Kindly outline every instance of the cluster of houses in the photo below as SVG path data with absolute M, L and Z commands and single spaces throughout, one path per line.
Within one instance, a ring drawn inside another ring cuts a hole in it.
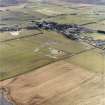
M 36 29 L 34 28 L 39 29 L 50 30 L 55 31 L 62 34 L 67 37 L 73 40 L 78 40 L 80 37 L 80 33 L 83 32 L 91 32 L 92 30 L 82 27 L 76 24 L 59 24 L 55 22 L 48 22 L 45 21 L 41 22 L 35 22 L 37 23 L 33 26 L 29 27 L 26 28 L 31 29 Z
M 50 30 L 55 31 L 64 35 L 69 38 L 73 40 L 79 39 L 80 30 L 78 26 L 79 25 L 72 24 L 74 25 L 68 24 L 70 25 L 66 24 L 60 24 L 53 22 L 45 22 L 45 21 L 41 23 L 36 23 L 37 26 L 41 29 Z

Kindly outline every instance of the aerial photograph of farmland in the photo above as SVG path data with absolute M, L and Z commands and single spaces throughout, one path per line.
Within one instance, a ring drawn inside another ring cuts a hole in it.
M 0 0 L 0 105 L 105 105 L 105 0 Z

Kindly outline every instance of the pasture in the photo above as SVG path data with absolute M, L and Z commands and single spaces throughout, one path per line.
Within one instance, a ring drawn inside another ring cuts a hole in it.
M 86 69 L 87 70 L 91 71 L 89 72 L 103 73 L 105 69 L 104 70 L 105 66 L 105 52 L 101 50 L 97 49 L 92 49 L 94 50 L 91 50 L 84 52 L 80 54 L 78 54 L 74 56 L 69 59 L 66 60 L 69 62 L 75 64 Z
M 88 48 L 84 45 L 81 43 L 74 41 L 70 40 L 66 38 L 62 35 L 54 32 L 43 31 L 43 34 L 39 34 L 41 33 L 37 31 L 27 32 L 29 31 L 24 30 L 23 31 L 18 34 L 20 35 L 15 36 L 11 36 L 11 34 L 4 34 L 4 38 L 1 38 L 0 47 L 0 70 L 1 74 L 3 72 L 4 75 L 0 77 L 0 79 L 4 79 L 8 78 L 34 70 L 42 66 L 49 64 L 49 63 L 57 61 L 61 59 L 66 59 L 66 58 L 71 56 L 76 53 L 86 50 L 91 49 L 92 47 L 88 45 Z M 68 45 L 70 46 L 65 46 Z M 36 32 L 36 35 L 35 33 Z

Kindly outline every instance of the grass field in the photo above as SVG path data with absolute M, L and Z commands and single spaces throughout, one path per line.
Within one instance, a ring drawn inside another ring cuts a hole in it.
M 105 25 L 104 21 L 96 23 L 88 25 L 87 26 L 87 27 L 92 29 L 95 30 L 101 30 L 105 31 Z
M 22 73 L 33 70 L 34 69 L 40 67 L 49 63 L 55 60 L 51 58 L 44 55 L 45 54 L 49 54 L 48 49 L 43 46 L 42 46 L 44 42 L 45 45 L 45 41 L 44 40 L 40 38 L 42 36 L 40 35 L 37 37 L 35 37 L 33 36 L 29 38 L 30 37 L 26 38 L 28 37 L 25 38 L 13 40 L 1 43 L 0 52 L 0 72 L 4 72 L 5 76 L 1 77 L 0 78 L 1 79 L 9 78 L 9 77 L 17 75 L 21 73 Z M 33 51 L 37 48 L 40 48 L 42 45 L 41 51 L 39 51 L 38 53 L 36 52 Z
M 72 54 L 77 53 L 85 49 L 87 50 L 86 46 L 78 42 L 72 41 L 59 34 L 53 32 L 49 32 L 45 31 L 43 33 L 45 34 L 37 34 L 39 33 L 38 31 L 34 31 L 30 32 L 31 31 L 22 30 L 24 31 L 20 32 L 20 35 L 16 36 L 11 36 L 10 32 L 9 34 L 4 33 L 4 37 L 2 38 L 1 36 L 0 57 L 0 72 L 3 72 L 4 74 L 4 76 L 0 78 L 0 79 L 4 79 L 9 78 L 13 76 L 18 75 L 22 73 L 34 70 L 34 69 L 58 60 L 69 56 L 72 56 Z M 69 43 L 69 46 L 65 48 L 66 44 L 67 46 Z M 32 36 L 33 32 L 35 35 L 36 36 Z
M 92 18 L 88 17 L 88 18 L 84 15 L 79 15 L 77 12 L 77 15 L 66 15 L 55 17 L 47 20 L 52 21 L 53 21 L 63 24 L 61 23 L 71 24 L 69 23 L 74 24 L 81 24 L 79 25 L 83 24 L 94 21 L 94 18 Z M 74 14 L 75 14 L 75 13 L 74 12 Z
M 104 71 L 105 65 L 105 56 L 104 52 L 100 51 L 98 50 L 100 49 L 94 49 L 96 50 L 91 50 L 80 54 L 70 58 L 71 59 L 66 60 L 81 67 L 85 68 L 90 71 L 93 72 L 97 72 L 102 73 Z

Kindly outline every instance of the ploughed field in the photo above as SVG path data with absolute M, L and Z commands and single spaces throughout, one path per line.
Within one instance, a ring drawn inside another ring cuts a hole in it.
M 104 50 L 99 49 L 92 46 L 81 40 L 80 41 L 74 40 L 69 39 L 59 33 L 51 31 L 39 30 L 30 30 L 22 29 L 23 30 L 0 32 L 0 87 L 4 87 L 8 91 L 10 99 L 16 103 L 16 105 L 76 105 L 102 105 L 105 103 L 103 91 L 104 90 L 103 81 L 104 83 L 105 54 Z M 36 21 L 40 22 L 44 20 L 47 21 L 51 21 L 56 22 L 62 24 L 62 23 L 71 24 L 78 24 L 89 28 L 93 30 L 101 29 L 104 30 L 105 6 L 92 5 L 72 4 L 65 5 L 61 3 L 60 5 L 51 3 L 30 2 L 30 3 L 23 4 L 18 6 L 13 6 L 0 8 L 0 16 L 2 21 L 0 21 L 0 27 L 14 26 L 25 27 L 28 25 L 33 25 Z M 94 39 L 105 40 L 105 34 L 96 33 L 96 31 L 90 34 L 88 33 L 82 34 L 89 37 L 91 37 Z
M 67 104 L 77 105 L 75 104 L 82 105 L 105 105 L 102 103 L 105 103 L 104 94 L 105 91 L 104 90 L 105 88 L 103 83 L 105 75 L 99 73 L 91 72 L 76 65 L 71 64 L 63 60 L 56 62 L 31 72 L 30 73 L 19 76 L 18 77 L 3 81 L 2 84 L 2 86 L 4 86 L 9 94 L 10 99 L 14 101 L 16 104 L 17 105 L 60 105 L 69 105 Z

